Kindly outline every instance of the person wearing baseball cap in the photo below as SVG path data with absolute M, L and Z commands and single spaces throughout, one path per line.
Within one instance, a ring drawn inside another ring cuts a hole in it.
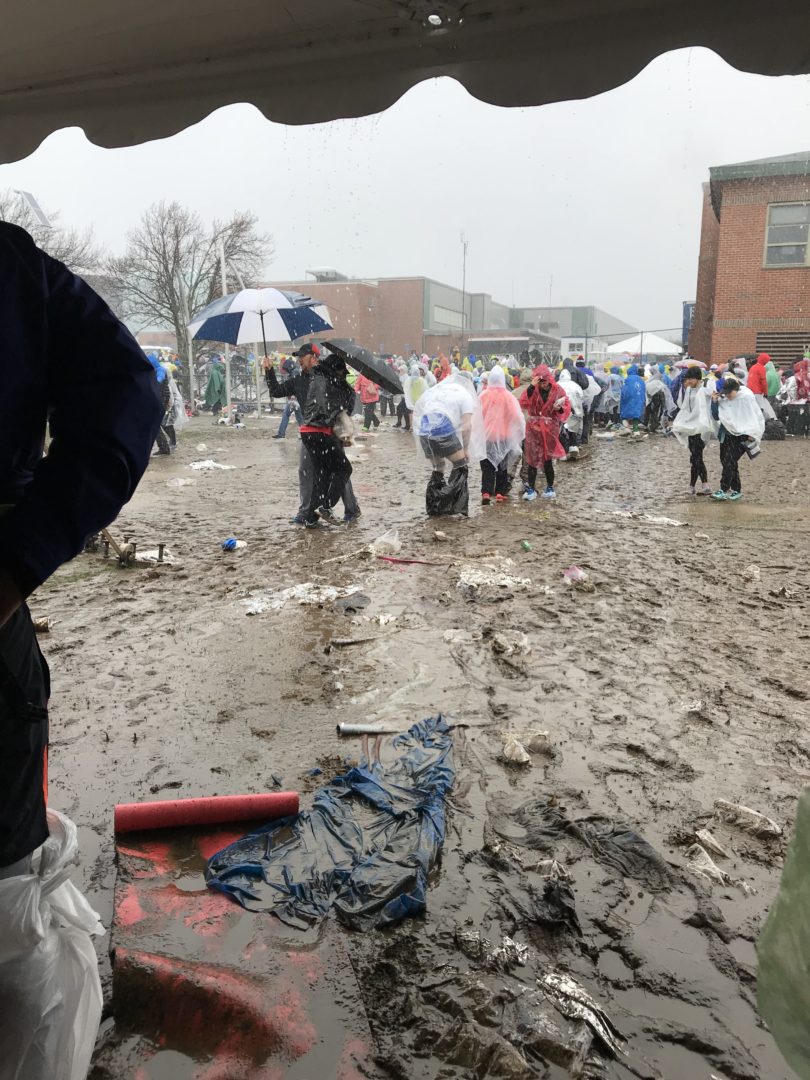
M 300 372 L 279 382 L 272 360 L 268 357 L 263 358 L 262 364 L 271 397 L 294 398 L 302 418 L 312 383 L 314 369 L 321 360 L 321 350 L 316 343 L 306 343 L 293 353 L 300 363 Z M 291 520 L 293 524 L 306 525 L 306 510 L 312 499 L 315 469 L 306 445 L 300 440 L 298 477 L 299 481 L 299 510 Z M 349 523 L 360 516 L 360 508 L 353 491 L 350 479 L 347 475 L 344 491 L 345 522 Z M 299 420 L 299 435 L 301 425 Z
M 294 398 L 302 417 L 311 384 L 313 370 L 320 359 L 320 349 L 314 343 L 307 343 L 292 354 L 299 360 L 300 371 L 279 382 L 272 360 L 266 356 L 261 360 L 271 398 Z M 299 482 L 300 502 L 299 511 L 292 520 L 294 524 L 304 524 L 304 509 L 310 501 L 314 471 L 305 448 L 301 443 L 299 458 Z

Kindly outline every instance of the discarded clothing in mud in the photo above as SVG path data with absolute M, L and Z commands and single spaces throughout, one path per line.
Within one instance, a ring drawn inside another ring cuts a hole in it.
M 369 763 L 351 769 L 317 791 L 311 810 L 264 826 L 214 855 L 206 868 L 206 882 L 252 911 L 268 911 L 293 927 L 304 928 L 323 919 L 332 909 L 344 925 L 363 930 L 389 925 L 426 910 L 427 879 L 442 846 L 445 832 L 445 797 L 454 782 L 451 731 L 440 715 L 418 723 L 392 741 L 400 756 L 389 768 Z
M 571 820 L 567 815 L 565 809 L 557 804 L 553 797 L 545 797 L 525 804 L 513 816 L 525 829 L 524 838 L 516 842 L 552 855 L 562 839 L 567 836 L 576 838 L 588 847 L 599 862 L 607 865 L 624 876 L 639 881 L 651 891 L 664 891 L 673 885 L 673 875 L 668 865 L 643 837 L 627 827 L 597 816 Z M 507 839 L 516 840 L 511 832 Z
M 618 871 L 621 875 L 641 882 L 651 891 L 665 890 L 673 885 L 673 877 L 669 867 L 663 859 L 644 838 L 626 826 L 613 823 L 604 818 L 594 817 L 573 822 L 570 830 L 585 842 L 599 861 Z

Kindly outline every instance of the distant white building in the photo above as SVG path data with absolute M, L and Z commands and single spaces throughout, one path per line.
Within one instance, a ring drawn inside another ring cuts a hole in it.
M 599 338 L 587 337 L 583 335 L 561 338 L 561 355 L 565 358 L 569 357 L 575 360 L 578 356 L 582 355 L 588 363 L 604 363 L 610 360 L 607 350 L 610 343 Z

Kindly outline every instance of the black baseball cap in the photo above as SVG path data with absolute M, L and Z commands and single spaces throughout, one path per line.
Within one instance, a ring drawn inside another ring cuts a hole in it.
M 320 357 L 321 353 L 317 345 L 313 343 L 307 343 L 300 347 L 298 351 L 294 355 L 298 357 L 309 355 Z

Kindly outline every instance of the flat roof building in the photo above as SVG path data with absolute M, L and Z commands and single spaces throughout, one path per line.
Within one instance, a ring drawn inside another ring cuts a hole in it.
M 413 350 L 432 354 L 441 349 L 447 351 L 464 337 L 465 346 L 471 350 L 502 352 L 513 342 L 517 353 L 537 342 L 543 350 L 559 349 L 560 337 L 578 335 L 585 339 L 635 332 L 635 328 L 593 306 L 567 307 L 515 307 L 495 301 L 490 294 L 462 290 L 427 277 L 385 277 L 370 279 L 350 279 L 331 267 L 309 271 L 314 279 L 266 283 L 275 287 L 308 293 L 327 304 L 332 316 L 335 337 L 351 338 L 381 353 L 407 355 Z

